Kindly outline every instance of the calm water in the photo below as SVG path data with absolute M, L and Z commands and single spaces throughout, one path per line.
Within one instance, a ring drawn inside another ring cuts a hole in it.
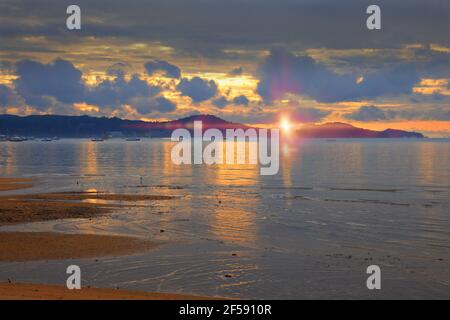
M 258 166 L 219 165 L 174 166 L 170 159 L 171 142 L 166 140 L 144 140 L 138 143 L 114 140 L 98 143 L 81 140 L 62 140 L 49 143 L 42 142 L 0 143 L 0 176 L 21 177 L 36 177 L 35 188 L 18 191 L 29 193 L 57 191 L 95 190 L 120 193 L 141 193 L 179 196 L 173 201 L 141 202 L 145 207 L 124 209 L 93 220 L 64 220 L 0 228 L 0 230 L 43 231 L 135 235 L 163 242 L 157 250 L 127 257 L 22 263 L 0 263 L 0 282 L 9 279 L 40 283 L 65 283 L 65 268 L 70 264 L 79 264 L 82 268 L 84 285 L 215 295 L 243 298 L 270 298 L 281 299 L 316 298 L 450 298 L 450 144 L 448 140 L 304 140 L 286 143 L 282 146 L 280 172 L 275 176 L 260 176 Z M 374 292 L 366 289 L 366 267 L 373 263 L 382 268 L 382 291 Z

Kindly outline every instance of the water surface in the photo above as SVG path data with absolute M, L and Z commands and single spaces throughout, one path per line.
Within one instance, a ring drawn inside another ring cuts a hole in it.
M 85 140 L 69 139 L 50 142 L 29 141 L 21 143 L 0 142 L 0 177 L 36 177 L 34 188 L 9 193 L 26 193 L 93 190 L 120 193 L 140 193 L 178 196 L 173 201 L 141 202 L 144 207 L 124 209 L 92 220 L 65 220 L 4 227 L 0 230 L 47 231 L 130 235 L 144 237 L 164 243 L 158 250 L 126 257 L 21 263 L 0 263 L 0 282 L 11 278 L 17 281 L 65 284 L 65 267 L 73 263 L 81 265 L 84 285 L 153 291 L 180 292 L 246 298 L 296 299 L 309 298 L 450 298 L 450 145 L 448 140 L 377 140 L 352 139 L 331 141 L 318 139 L 286 142 L 281 147 L 280 173 L 275 176 L 261 176 L 258 165 L 173 165 L 170 159 L 171 142 L 167 140 L 149 139 L 136 142 L 113 140 L 97 143 Z M 382 270 L 382 290 L 377 292 L 366 290 L 366 267 L 372 264 L 378 264 Z

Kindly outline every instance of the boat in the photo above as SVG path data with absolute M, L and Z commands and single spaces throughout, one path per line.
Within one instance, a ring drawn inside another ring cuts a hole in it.
M 105 140 L 102 138 L 92 138 L 91 141 L 94 142 L 101 142 Z
M 44 138 L 40 141 L 47 142 L 51 142 L 52 140 L 52 138 Z
M 129 137 L 131 138 L 127 138 L 126 141 L 141 141 L 141 139 L 136 137 Z

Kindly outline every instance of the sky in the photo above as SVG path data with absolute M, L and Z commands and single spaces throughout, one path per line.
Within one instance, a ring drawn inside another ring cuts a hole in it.
M 343 0 L 137 0 L 0 0 L 0 112 L 19 115 L 46 114 L 88 115 L 150 120 L 168 120 L 201 113 L 213 114 L 228 120 L 260 126 L 271 126 L 285 116 L 298 125 L 307 123 L 344 122 L 371 129 L 382 130 L 389 128 L 420 131 L 431 137 L 450 137 L 450 2 L 446 0 L 391 0 L 387 1 Z M 81 9 L 82 30 L 66 29 L 66 7 L 76 3 Z M 366 7 L 376 3 L 381 9 L 381 30 L 368 30 L 366 26 Z

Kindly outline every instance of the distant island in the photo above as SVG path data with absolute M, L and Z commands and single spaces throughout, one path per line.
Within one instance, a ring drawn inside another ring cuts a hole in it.
M 171 121 L 151 122 L 116 118 L 81 116 L 43 115 L 18 116 L 14 115 L 0 115 L 0 135 L 7 137 L 17 136 L 42 138 L 47 137 L 75 138 L 98 137 L 170 137 L 173 130 L 180 128 L 192 129 L 194 121 L 203 121 L 203 129 L 216 128 L 221 130 L 230 129 L 249 129 L 249 126 L 224 120 L 212 115 L 196 115 Z M 355 127 L 349 124 L 341 123 L 328 123 L 319 125 L 313 124 L 306 124 L 296 132 L 300 137 L 313 138 L 425 138 L 421 133 L 389 129 L 382 131 L 374 131 Z
M 248 126 L 227 121 L 212 115 L 196 115 L 176 120 L 169 121 L 151 122 L 146 121 L 121 119 L 116 117 L 110 118 L 105 117 L 77 116 L 49 115 L 33 115 L 27 116 L 5 115 L 0 115 L 0 135 L 10 137 L 14 136 L 43 138 L 48 137 L 73 138 L 103 137 L 107 138 L 116 137 L 170 137 L 173 131 L 178 128 L 183 128 L 192 129 L 195 121 L 203 121 L 203 129 L 212 128 L 217 128 L 222 130 L 240 128 L 245 129 L 249 128 Z
M 299 136 L 307 138 L 425 138 L 423 134 L 416 132 L 402 131 L 404 130 L 387 129 L 383 131 L 377 131 L 359 128 L 349 124 L 344 123 L 334 122 L 335 123 L 315 124 L 309 124 L 305 125 L 297 132 Z

